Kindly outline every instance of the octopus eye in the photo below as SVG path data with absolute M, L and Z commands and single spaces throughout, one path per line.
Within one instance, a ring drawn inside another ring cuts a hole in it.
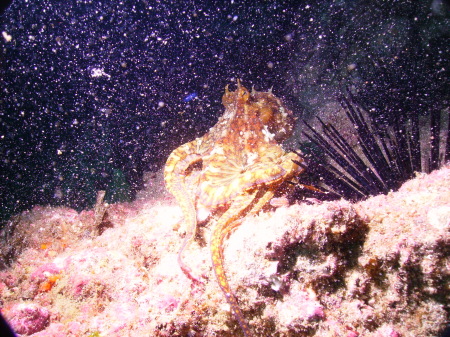
M 243 87 L 242 93 L 241 95 L 244 101 L 248 101 L 250 97 L 250 94 L 248 90 L 244 88 Z

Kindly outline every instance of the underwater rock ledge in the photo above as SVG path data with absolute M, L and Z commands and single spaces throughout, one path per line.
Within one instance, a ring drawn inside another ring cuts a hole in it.
M 404 184 L 397 192 L 376 196 L 354 204 L 343 200 L 313 204 L 299 203 L 247 218 L 226 241 L 224 255 L 229 280 L 255 336 L 381 336 L 437 336 L 448 321 L 450 266 L 450 164 L 427 175 L 421 174 Z M 98 235 L 93 223 L 93 211 L 76 212 L 66 208 L 37 207 L 16 217 L 8 236 L 8 241 L 2 243 L 1 251 L 5 266 L 0 273 L 1 311 L 20 335 L 39 336 L 239 336 L 241 332 L 230 312 L 212 272 L 208 243 L 209 227 L 200 228 L 199 239 L 184 253 L 185 261 L 205 282 L 204 286 L 195 285 L 181 271 L 177 263 L 177 253 L 184 232 L 181 211 L 170 196 L 160 191 L 156 196 L 151 191 L 161 190 L 161 177 L 150 183 L 150 192 L 132 203 L 110 205 L 108 209 L 108 226 Z

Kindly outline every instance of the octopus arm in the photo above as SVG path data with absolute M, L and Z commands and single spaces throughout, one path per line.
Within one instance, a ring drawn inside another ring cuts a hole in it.
M 238 182 L 242 190 L 250 190 L 257 187 L 265 186 L 269 186 L 273 189 L 276 189 L 279 184 L 284 181 L 291 178 L 295 175 L 300 173 L 302 170 L 293 160 L 298 160 L 298 156 L 294 153 L 289 153 L 282 156 L 276 161 L 271 158 L 265 161 L 261 161 L 251 166 L 239 177 Z
M 230 305 L 230 309 L 233 315 L 237 320 L 246 337 L 250 337 L 252 334 L 250 328 L 243 315 L 236 298 L 233 293 L 228 282 L 224 266 L 223 253 L 223 244 L 230 231 L 239 225 L 240 223 L 239 219 L 247 208 L 253 203 L 258 193 L 256 190 L 254 192 L 241 194 L 235 199 L 228 210 L 219 218 L 218 222 L 213 231 L 210 245 L 213 267 L 220 287 L 225 296 L 227 301 Z
M 178 254 L 178 263 L 184 274 L 193 281 L 202 282 L 192 274 L 191 270 L 183 261 L 182 255 L 194 238 L 195 236 L 197 226 L 196 207 L 187 187 L 185 180 L 187 171 L 193 164 L 201 159 L 200 155 L 192 153 L 188 154 L 186 150 L 195 146 L 196 141 L 185 144 L 185 145 L 172 152 L 167 161 L 164 172 L 165 183 L 168 190 L 170 191 L 177 201 L 181 208 L 186 226 L 186 235 L 180 248 Z

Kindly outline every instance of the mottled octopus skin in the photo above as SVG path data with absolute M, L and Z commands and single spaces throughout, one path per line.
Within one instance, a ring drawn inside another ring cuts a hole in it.
M 286 153 L 279 144 L 292 134 L 294 119 L 291 111 L 284 107 L 281 101 L 270 92 L 250 92 L 238 82 L 236 91 L 230 92 L 227 86 L 222 101 L 225 108 L 225 112 L 214 127 L 205 135 L 179 147 L 171 153 L 166 163 L 164 173 L 166 188 L 173 194 L 181 208 L 188 230 L 178 255 L 178 261 L 183 272 L 192 280 L 200 281 L 191 274 L 190 268 L 183 263 L 182 254 L 195 235 L 197 223 L 197 210 L 207 210 L 218 219 L 213 231 L 210 246 L 213 267 L 219 284 L 230 306 L 232 314 L 236 318 L 246 337 L 253 336 L 250 328 L 229 285 L 224 267 L 223 249 L 224 241 L 231 231 L 239 225 L 243 217 L 257 213 L 269 202 L 281 185 L 301 173 L 302 169 L 292 160 L 300 161 L 295 153 Z

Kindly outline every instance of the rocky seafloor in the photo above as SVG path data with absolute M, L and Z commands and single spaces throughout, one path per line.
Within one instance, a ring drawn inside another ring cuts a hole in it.
M 450 165 L 427 175 L 421 174 L 401 187 L 399 191 L 373 197 L 354 204 L 343 200 L 330 202 L 300 202 L 246 218 L 226 242 L 224 253 L 228 278 L 255 336 L 273 336 L 416 337 L 437 336 L 447 323 L 450 299 Z M 208 240 L 211 229 L 207 226 L 200 228 L 198 238 L 184 254 L 185 263 L 204 281 L 203 285 L 195 284 L 183 274 L 177 263 L 177 253 L 184 234 L 181 211 L 172 198 L 166 194 L 160 178 L 151 179 L 146 190 L 135 202 L 111 205 L 98 221 L 98 209 L 78 213 L 68 208 L 36 207 L 13 218 L 3 233 L 4 239 L 1 248 L 3 266 L 0 275 L 1 311 L 19 335 L 46 337 L 69 336 L 242 336 L 242 332 L 233 317 L 216 281 L 211 267 Z

